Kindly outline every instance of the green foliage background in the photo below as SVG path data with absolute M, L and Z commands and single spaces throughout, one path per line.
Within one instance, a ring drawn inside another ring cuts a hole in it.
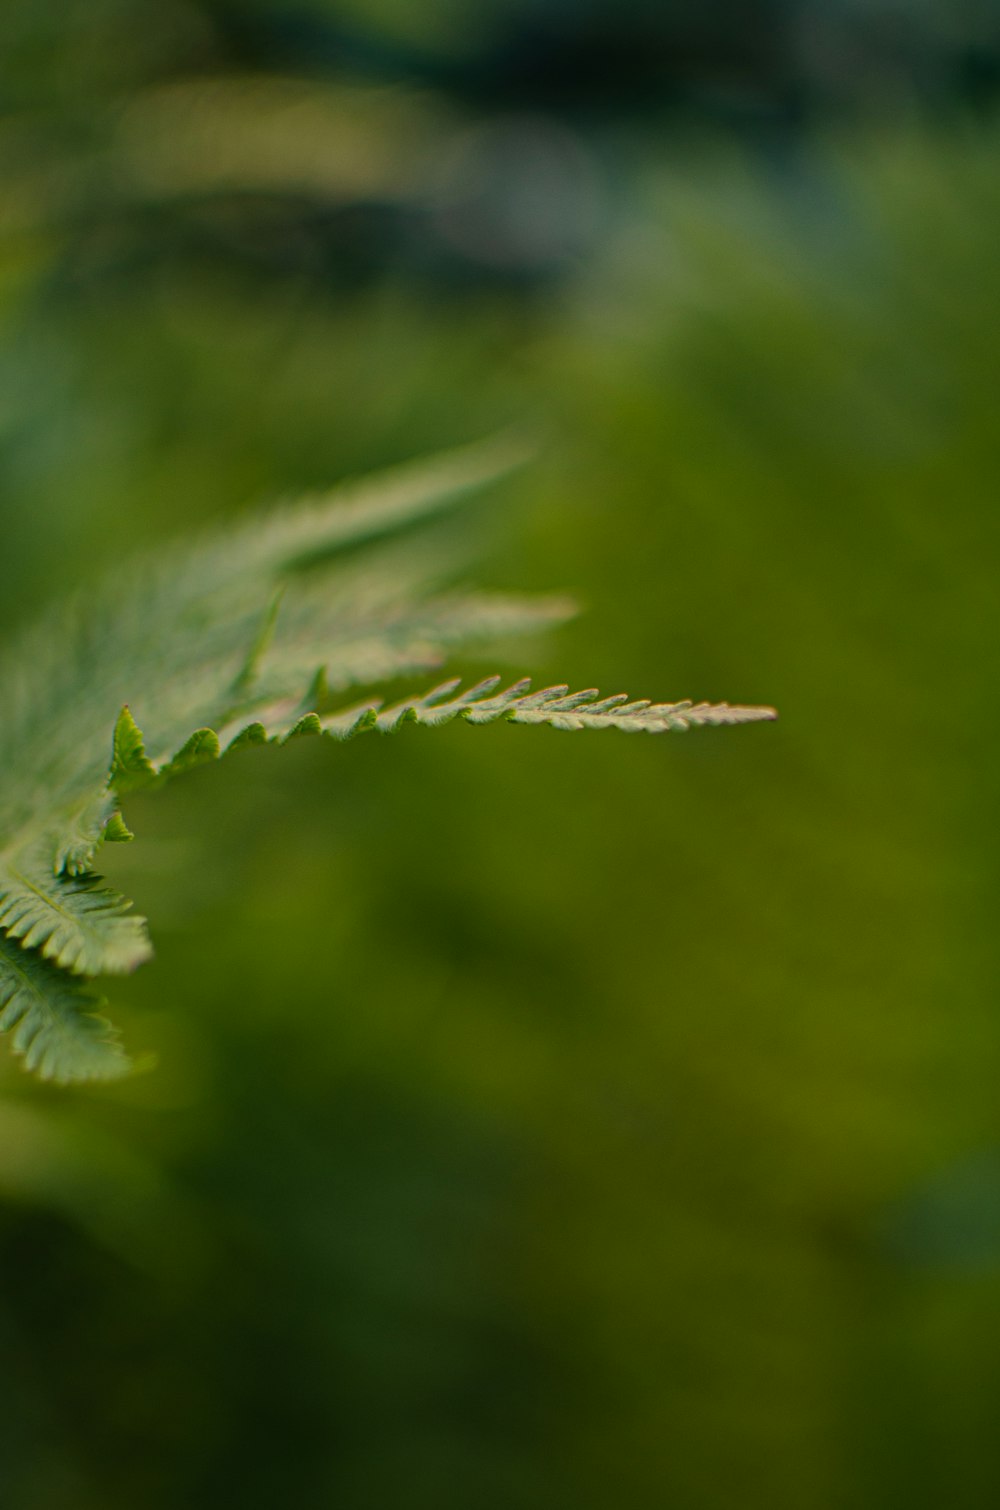
M 129 551 L 288 493 L 530 419 L 543 434 L 542 460 L 477 511 L 488 583 L 577 589 L 590 612 L 537 648 L 540 677 L 663 696 L 775 702 L 779 726 L 654 741 L 489 728 L 254 754 L 130 806 L 140 841 L 105 867 L 155 921 L 159 958 L 115 992 L 130 1042 L 159 1054 L 159 1069 L 104 1091 L 59 1092 L 0 1067 L 0 1488 L 15 1510 L 170 1510 L 181 1505 L 732 1510 L 995 1506 L 1000 1495 L 1000 1152 L 996 933 L 997 365 L 1000 142 L 988 117 L 909 110 L 812 126 L 774 152 L 694 120 L 609 122 L 586 142 L 608 184 L 593 237 L 561 265 L 513 279 L 403 255 L 399 234 L 374 272 L 297 258 L 287 223 L 261 259 L 259 224 L 220 239 L 215 208 L 143 193 L 139 230 L 114 124 L 124 98 L 185 67 L 214 10 L 172 7 L 104 72 L 100 43 L 118 10 L 95 6 L 68 31 L 25 4 L 0 153 L 9 185 L 0 244 L 0 508 L 4 628 Z M 429 126 L 432 158 L 465 126 L 453 101 Z M 344 83 L 334 66 L 307 86 L 333 98 Z M 402 151 L 374 100 L 367 128 Z

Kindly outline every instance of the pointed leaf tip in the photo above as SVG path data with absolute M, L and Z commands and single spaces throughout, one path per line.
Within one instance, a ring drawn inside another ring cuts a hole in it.
M 156 776 L 156 769 L 146 755 L 143 736 L 131 713 L 129 706 L 125 704 L 115 724 L 109 785 L 120 793 L 134 790 L 152 782 Z
M 185 743 L 162 769 L 160 774 L 165 777 L 170 777 L 218 759 L 220 754 L 220 742 L 215 730 L 206 727 L 196 730 Z

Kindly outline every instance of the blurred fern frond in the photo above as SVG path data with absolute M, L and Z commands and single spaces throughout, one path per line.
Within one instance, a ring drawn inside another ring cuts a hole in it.
M 567 599 L 441 589 L 442 568 L 380 541 L 439 512 L 507 473 L 523 457 L 514 442 L 500 441 L 467 449 L 283 509 L 116 572 L 90 596 L 54 612 L 21 637 L 0 660 L 0 1028 L 13 1029 L 13 1048 L 38 1075 L 61 1082 L 118 1077 L 128 1062 L 88 982 L 96 976 L 132 971 L 152 953 L 146 923 L 92 868 L 100 844 L 131 839 L 120 805 L 127 795 L 248 745 L 322 734 L 339 741 L 370 729 L 390 734 L 406 722 L 434 726 L 452 721 L 546 723 L 561 729 L 603 728 L 655 732 L 774 718 L 769 708 L 653 703 L 558 686 L 532 693 L 526 680 L 499 691 L 495 676 L 462 693 L 456 680 L 386 708 L 374 697 L 344 710 L 334 705 L 337 692 L 439 667 L 450 651 L 557 623 L 574 611 Z

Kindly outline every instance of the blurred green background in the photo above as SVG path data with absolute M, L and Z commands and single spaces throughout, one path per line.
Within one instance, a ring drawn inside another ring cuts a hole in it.
M 963 1510 L 1000 1504 L 1000 1018 L 997 999 L 998 335 L 1000 328 L 1000 12 L 989 0 L 564 4 L 557 0 L 5 0 L 0 78 L 0 629 L 136 549 L 298 491 L 528 420 L 544 436 L 540 460 L 468 516 L 488 584 L 576 589 L 589 612 L 515 665 L 545 678 L 643 695 L 775 702 L 780 725 L 658 741 L 465 726 L 342 747 L 259 752 L 129 807 L 140 841 L 106 866 L 153 920 L 158 959 L 113 992 L 131 1047 L 158 1053 L 157 1070 L 105 1091 L 57 1092 L 0 1063 L 0 1498 L 10 1510 L 154 1510 L 287 1504 L 399 1510 Z

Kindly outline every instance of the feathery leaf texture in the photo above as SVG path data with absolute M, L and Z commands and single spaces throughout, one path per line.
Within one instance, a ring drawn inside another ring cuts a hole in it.
M 341 708 L 337 693 L 440 667 L 450 652 L 544 629 L 575 611 L 565 597 L 530 597 L 449 587 L 455 564 L 446 553 L 387 538 L 441 514 L 524 461 L 524 447 L 506 438 L 451 453 L 269 514 L 160 553 L 155 563 L 121 567 L 93 593 L 50 614 L 0 655 L 0 1023 L 29 1070 L 57 1082 L 115 1078 L 129 1064 L 89 982 L 95 976 L 130 972 L 152 954 L 145 922 L 92 868 L 100 844 L 132 839 L 121 810 L 123 798 L 242 748 L 320 734 L 339 742 L 365 732 L 392 733 L 408 722 L 433 728 L 452 721 L 545 724 L 564 730 L 600 728 L 657 733 L 775 718 L 771 708 L 637 701 L 559 686 L 533 691 L 526 679 L 505 687 L 495 675 L 462 692 L 458 679 L 388 706 L 378 696 Z
M 25 948 L 0 932 L 0 1030 L 13 1031 L 12 1045 L 16 1053 L 23 1056 L 26 1067 L 45 1079 L 63 1083 L 80 1080 L 105 1080 L 118 1078 L 129 1071 L 129 1062 L 112 1027 L 98 1012 L 103 1003 L 86 983 L 58 969 L 33 949 Z

